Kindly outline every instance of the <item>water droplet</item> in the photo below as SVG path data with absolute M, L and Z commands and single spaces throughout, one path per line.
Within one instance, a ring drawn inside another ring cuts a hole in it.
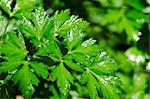
M 29 93 L 33 93 L 35 91 L 34 87 L 30 84 L 28 87 L 28 90 L 31 92 Z
M 82 43 L 82 46 L 85 47 L 92 45 L 97 41 L 92 39 L 94 38 L 91 38 L 87 40 Z
M 137 56 L 135 61 L 137 62 L 135 63 L 141 63 L 145 61 L 145 58 L 143 56 L 139 55 L 140 56 Z
M 128 56 L 129 60 L 134 61 L 136 60 L 136 57 L 134 55 L 130 55 Z
M 105 66 L 104 63 L 105 65 L 105 61 L 101 61 L 103 62 L 100 62 L 96 65 L 101 66 L 103 66 L 101 65 Z
M 129 52 L 127 53 L 126 53 L 129 60 L 137 63 L 141 63 L 145 62 L 145 57 L 141 55 L 136 55 L 132 54 Z
M 143 34 L 140 32 L 136 33 L 133 34 L 133 38 L 135 41 L 139 41 L 140 40 L 140 36 Z
M 107 55 L 107 52 L 103 51 L 104 52 L 101 52 L 99 56 L 100 58 Z
M 104 79 L 106 78 L 102 79 L 101 80 L 104 85 L 106 85 L 108 82 Z
M 134 33 L 133 38 L 136 42 L 137 41 L 141 38 L 137 37 L 139 36 L 135 34 Z
M 68 39 L 71 43 L 73 40 L 73 31 L 71 30 L 68 35 Z
M 11 6 L 10 6 L 12 2 L 12 0 L 8 0 L 10 1 L 5 1 L 6 7 L 9 7 L 7 8 L 11 9 Z

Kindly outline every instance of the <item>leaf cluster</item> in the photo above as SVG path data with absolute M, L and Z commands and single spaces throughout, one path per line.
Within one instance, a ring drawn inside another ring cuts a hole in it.
M 78 92 L 78 87 L 83 88 L 83 86 L 88 90 L 85 96 L 79 93 L 79 97 L 83 97 L 86 96 L 94 99 L 97 97 L 104 97 L 108 99 L 120 98 L 119 97 L 120 92 L 119 87 L 121 83 L 119 79 L 115 74 L 115 72 L 118 68 L 118 67 L 114 60 L 109 56 L 107 52 L 102 50 L 96 43 L 96 40 L 91 38 L 87 39 L 84 39 L 85 34 L 83 33 L 88 26 L 88 22 L 81 19 L 74 15 L 70 16 L 70 10 L 56 11 L 53 16 L 46 15 L 46 13 L 42 7 L 37 8 L 33 11 L 34 7 L 38 2 L 31 0 L 26 0 L 29 4 L 28 7 L 25 1 L 21 0 L 17 0 L 14 8 L 13 9 L 9 6 L 12 4 L 13 0 L 2 0 L 0 3 L 1 8 L 9 15 L 10 19 L 17 18 L 19 19 L 19 24 L 16 29 L 7 30 L 8 24 L 1 27 L 5 28 L 2 34 L 3 35 L 0 42 L 0 53 L 1 57 L 0 66 L 0 74 L 5 76 L 2 85 L 9 84 L 10 80 L 19 88 L 24 96 L 32 96 L 36 92 L 36 88 L 40 85 L 43 85 L 42 81 L 48 82 L 50 92 L 52 92 L 55 98 L 69 97 L 71 95 L 70 92 L 72 90 Z M 7 23 L 7 17 L 1 20 Z M 32 11 L 30 13 L 27 11 Z M 46 59 L 46 62 L 43 60 Z

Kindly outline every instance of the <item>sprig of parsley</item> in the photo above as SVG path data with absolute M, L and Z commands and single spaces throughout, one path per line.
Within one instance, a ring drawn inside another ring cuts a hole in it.
M 96 40 L 92 39 L 92 38 L 84 40 L 84 31 L 88 26 L 88 22 L 73 15 L 71 17 L 69 10 L 58 11 L 51 17 L 46 14 L 43 8 L 40 7 L 33 12 L 26 14 L 22 13 L 21 20 L 20 18 L 21 23 L 17 29 L 17 31 L 12 32 L 8 32 L 5 37 L 0 44 L 0 53 L 3 60 L 0 64 L 0 74 L 4 73 L 8 74 L 9 73 L 12 75 L 10 79 L 15 83 L 13 84 L 18 84 L 21 91 L 24 96 L 32 96 L 35 90 L 35 86 L 39 85 L 41 79 L 45 79 L 57 85 L 59 92 L 65 96 L 69 96 L 69 91 L 71 90 L 73 85 L 77 82 L 82 85 L 86 85 L 88 92 L 89 96 L 94 99 L 97 96 L 102 96 L 108 99 L 120 98 L 119 97 L 120 90 L 117 87 L 120 86 L 120 82 L 119 78 L 115 76 L 115 72 L 118 68 L 113 59 L 109 56 L 107 52 L 101 50 L 99 46 L 96 44 Z M 42 61 L 39 61 L 39 59 L 43 60 L 43 57 L 50 58 L 53 62 L 48 64 Z M 31 53 L 27 46 L 29 46 L 35 51 Z M 48 75 L 52 75 L 51 79 L 48 78 Z M 28 44 L 29 41 L 31 45 Z

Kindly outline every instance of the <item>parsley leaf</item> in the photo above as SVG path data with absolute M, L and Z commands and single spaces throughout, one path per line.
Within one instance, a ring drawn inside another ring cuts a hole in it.
M 25 12 L 26 13 L 32 11 L 35 7 L 36 9 L 36 7 L 40 2 L 41 4 L 41 0 L 16 0 L 16 2 L 15 6 L 14 7 L 13 9 L 12 6 L 12 5 L 15 1 L 15 0 L 1 0 L 0 2 L 0 6 L 4 11 L 8 13 L 10 17 L 14 16 L 19 17 L 21 17 L 21 14 Z
M 25 45 L 24 39 L 21 33 L 19 33 L 17 37 L 16 33 L 8 33 L 8 34 L 4 40 L 4 43 L 1 44 L 0 49 L 0 53 L 5 56 L 1 57 L 6 61 L 0 63 L 0 73 L 7 72 L 9 72 L 14 75 L 11 78 L 14 82 L 16 84 L 18 83 L 22 93 L 26 96 L 31 96 L 33 94 L 34 90 L 34 85 L 36 85 L 37 86 L 39 82 L 38 78 L 35 74 L 39 75 L 38 76 L 43 78 L 46 79 L 48 75 L 48 70 L 47 66 L 42 63 L 38 62 L 31 61 L 27 54 L 28 52 Z M 29 60 L 25 60 L 26 56 L 28 59 Z
M 63 62 L 62 62 L 53 70 L 52 74 L 54 78 L 57 82 L 58 87 L 59 87 L 61 92 L 64 94 L 65 94 L 70 90 L 68 90 L 70 87 L 70 83 L 73 83 L 73 78 L 69 71 L 64 67 Z

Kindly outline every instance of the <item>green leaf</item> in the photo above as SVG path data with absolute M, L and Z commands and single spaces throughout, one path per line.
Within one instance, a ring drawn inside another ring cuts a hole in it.
M 10 72 L 20 67 L 20 65 L 25 61 L 17 60 L 17 62 L 15 58 L 14 60 L 13 58 L 5 62 L 1 62 L 0 65 L 0 73 L 5 72 Z
M 141 33 L 139 30 L 141 29 L 143 24 L 145 21 L 145 15 L 141 12 L 135 9 L 131 11 L 128 11 L 128 9 L 123 9 L 123 8 L 121 9 L 108 9 L 108 12 L 104 15 L 103 20 L 105 20 L 105 24 L 103 25 L 108 25 L 108 29 L 111 31 L 121 33 L 119 32 L 123 32 L 125 31 L 127 35 L 127 39 L 128 38 L 127 40 L 130 42 L 131 41 L 137 42 L 140 39 Z M 135 15 L 137 16 L 134 16 Z
M 46 43 L 42 45 L 35 54 L 36 55 L 45 56 L 49 56 L 51 58 L 61 58 L 62 56 L 61 51 L 58 45 L 57 44 L 57 43 L 53 37 L 51 35 L 50 38 L 45 42 Z
M 3 57 L 4 61 L 0 63 L 0 73 L 7 72 L 12 74 L 11 79 L 15 82 L 13 83 L 18 84 L 21 91 L 24 96 L 31 96 L 34 92 L 34 87 L 32 86 L 36 85 L 37 86 L 39 82 L 39 81 L 35 73 L 39 76 L 45 79 L 47 78 L 48 74 L 48 68 L 43 63 L 30 61 L 31 59 L 27 54 L 27 52 L 25 44 L 24 39 L 21 33 L 17 33 L 19 34 L 17 36 L 16 33 L 8 33 L 4 39 L 4 43 L 0 43 L 0 54 L 3 54 L 2 59 Z M 27 61 L 25 61 L 25 59 L 27 56 Z M 30 68 L 31 67 L 33 68 Z
M 33 69 L 36 73 L 36 75 L 37 73 L 39 77 L 40 75 L 41 77 L 46 79 L 48 76 L 48 70 L 47 66 L 42 63 L 38 62 L 30 62 L 30 64 Z
M 0 31 L 1 29 L 0 33 L 0 37 L 5 34 L 6 27 L 8 23 L 8 19 L 1 14 L 1 11 L 0 14 Z
M 91 99 L 95 99 L 95 98 L 98 93 L 97 89 L 98 83 L 96 79 L 90 72 L 87 72 L 82 74 L 81 83 L 83 83 L 83 84 L 87 82 L 87 85 L 88 93 Z
M 99 75 L 90 70 L 87 69 L 87 71 L 85 71 L 82 75 L 80 82 L 84 84 L 85 82 L 87 87 L 91 98 L 94 99 L 96 98 L 96 95 L 98 95 L 98 91 L 101 91 L 103 95 L 106 99 L 118 99 L 119 97 L 120 90 L 119 89 L 117 86 L 120 86 L 120 82 L 117 77 L 113 76 L 111 76 Z
M 22 93 L 26 96 L 30 96 L 34 93 L 34 89 L 33 85 L 36 85 L 37 86 L 39 82 L 38 77 L 37 79 L 36 75 L 33 74 L 35 73 L 32 73 L 27 62 L 25 62 L 23 66 L 22 65 L 21 69 L 18 69 L 20 70 L 16 72 L 12 79 L 16 85 L 18 83 L 19 84 L 19 88 L 20 88 Z
M 119 91 L 121 90 L 117 87 L 121 85 L 119 78 L 118 78 L 114 76 L 100 76 L 98 77 L 97 77 L 99 85 L 103 94 L 103 96 L 107 99 L 119 99 L 120 96 L 119 95 L 121 91 Z
M 71 54 L 74 58 L 78 63 L 83 64 L 83 68 L 86 69 L 86 70 L 82 72 L 82 75 L 80 80 L 81 84 L 86 84 L 90 97 L 94 99 L 99 96 L 98 93 L 99 92 L 107 99 L 118 99 L 119 97 L 120 91 L 118 87 L 119 86 L 121 85 L 119 78 L 114 75 L 116 70 L 118 69 L 118 66 L 116 65 L 114 60 L 104 51 L 100 51 L 100 49 L 99 48 L 100 53 L 95 54 L 91 56 L 90 55 L 84 58 L 81 58 L 78 54 L 75 58 L 74 55 L 75 54 Z M 88 63 L 84 63 L 85 60 Z M 80 57 L 80 58 L 76 58 L 76 57 Z
M 21 34 L 18 34 L 18 38 L 17 35 L 14 33 L 8 33 L 7 38 L 4 43 L 1 44 L 0 49 L 0 53 L 6 55 L 5 57 L 7 58 L 12 57 L 14 57 L 20 59 L 24 59 L 27 54 L 27 52 L 25 46 L 24 40 Z
M 67 65 L 68 67 L 75 71 L 80 71 L 81 73 L 84 69 L 81 67 L 83 66 L 77 63 L 75 63 L 71 60 L 64 60 L 64 61 Z
M 60 27 L 65 21 L 69 19 L 70 15 L 69 17 L 70 11 L 69 10 L 65 10 L 63 11 L 59 11 L 61 12 L 57 11 L 55 12 L 54 16 L 54 20 L 57 20 L 54 22 L 55 26 L 56 27 Z
M 38 6 L 41 2 L 41 0 L 17 0 L 16 4 L 13 10 L 14 10 L 14 12 L 18 14 L 18 13 L 23 12 L 27 12 L 31 11 L 36 8 L 37 8 L 37 4 Z
M 70 68 L 75 71 L 83 72 L 84 70 L 82 65 L 76 62 L 75 61 L 73 57 L 74 56 L 69 55 L 65 55 L 67 56 L 64 56 L 64 63 Z
M 142 4 L 141 0 L 126 0 L 126 3 L 132 7 L 138 10 L 142 10 L 144 7 Z
M 14 0 L 1 0 L 0 3 L 0 7 L 6 12 L 10 15 L 11 15 L 11 8 L 12 10 L 11 5 L 13 1 Z
M 83 47 L 87 47 L 92 45 L 96 43 L 96 40 L 95 40 L 91 38 L 87 40 L 82 43 L 82 44 Z
M 107 52 L 103 51 L 96 56 L 98 57 L 95 57 L 94 61 L 91 67 L 89 68 L 93 71 L 94 71 L 99 74 L 111 74 L 117 70 L 118 68 L 117 64 L 115 64 L 115 61 L 109 56 Z
M 58 81 L 57 82 L 57 85 L 61 92 L 65 95 L 67 94 L 70 88 L 70 83 L 73 83 L 73 78 L 69 71 L 64 67 L 63 62 L 61 62 L 52 72 L 52 73 L 54 80 Z
M 118 66 L 116 66 L 115 61 L 109 56 L 107 52 L 103 51 L 100 51 L 100 53 L 98 53 L 93 56 L 89 56 L 87 59 L 88 63 L 85 68 L 86 70 L 87 71 L 83 72 L 80 80 L 82 84 L 87 84 L 85 85 L 89 88 L 88 90 L 91 98 L 95 99 L 98 95 L 98 91 L 99 92 L 107 99 L 115 99 L 119 98 L 120 89 L 117 87 L 121 85 L 119 78 L 114 75 L 115 72 L 118 68 Z M 94 93 L 91 93 L 92 92 Z
M 21 15 L 21 11 L 23 13 L 32 11 L 35 7 L 36 8 L 37 5 L 41 3 L 41 0 L 16 0 L 16 4 L 15 5 L 13 9 L 12 6 L 15 1 L 15 0 L 1 0 L 0 3 L 0 7 L 5 11 L 12 17 L 13 16 L 20 17 Z
M 86 66 L 89 64 L 88 58 L 89 57 L 80 53 L 72 53 L 74 54 L 70 54 L 72 55 L 74 60 L 77 62 L 82 64 Z
M 99 50 L 97 45 L 93 45 L 91 46 L 85 47 L 81 47 L 76 49 L 71 52 L 74 53 L 80 53 L 90 55 L 92 55 L 98 52 L 98 50 Z
M 12 32 L 16 30 L 18 29 L 16 28 L 18 28 L 20 23 L 18 23 L 20 22 L 13 18 L 12 19 L 8 19 L 4 16 L 2 14 L 0 10 L 0 31 L 1 29 L 0 33 L 0 37 L 4 36 L 4 35 L 8 33 L 6 32 Z
M 61 11 L 60 13 L 57 11 L 54 16 L 54 21 L 55 19 L 54 24 L 54 33 L 57 34 L 62 35 L 60 36 L 66 37 L 67 32 L 71 31 L 72 29 L 77 27 L 82 30 L 83 29 L 84 29 L 88 26 L 88 22 L 81 20 L 83 19 L 78 19 L 78 16 L 75 16 L 73 15 L 69 17 L 69 10 L 64 10 L 66 11 Z
M 93 44 L 97 41 L 90 39 L 85 41 L 81 44 L 82 45 L 70 52 L 71 54 L 74 53 L 79 53 L 89 55 L 93 55 L 99 51 L 99 47 L 95 44 Z
M 74 16 L 72 16 L 67 20 L 60 26 L 58 27 L 59 26 L 55 26 L 54 32 L 57 33 L 58 33 L 63 36 L 65 36 L 68 31 L 70 31 L 70 29 L 72 29 L 75 25 L 76 27 L 76 25 L 78 21 L 77 18 L 79 17 L 72 15 Z
M 32 41 L 36 47 L 37 47 L 41 46 L 44 41 L 44 38 L 48 37 L 50 34 L 51 30 L 53 27 L 53 21 L 49 18 L 44 11 L 44 9 L 40 8 L 39 8 L 35 10 L 36 11 L 32 13 L 27 16 L 24 16 L 23 18 L 22 25 L 20 27 L 20 31 L 24 33 L 27 37 L 31 38 Z
M 67 36 L 66 40 L 67 44 L 67 47 L 69 50 L 70 51 L 81 44 L 82 39 L 84 35 L 80 29 L 76 28 L 75 28 L 71 30 L 70 31 Z
M 57 99 L 55 98 L 59 99 L 60 97 L 55 87 L 51 85 L 49 89 L 52 93 L 54 95 L 50 97 L 52 98 L 50 99 Z

